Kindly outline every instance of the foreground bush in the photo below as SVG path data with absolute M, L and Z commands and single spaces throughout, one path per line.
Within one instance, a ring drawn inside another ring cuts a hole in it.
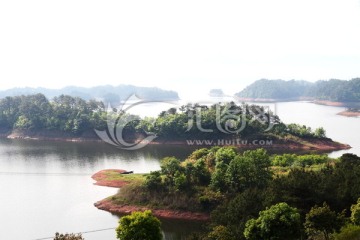
M 81 234 L 72 234 L 74 233 L 68 234 L 69 233 L 64 234 L 56 233 L 55 236 L 54 240 L 84 240 L 84 239 Z
M 161 224 L 159 220 L 153 215 L 151 211 L 145 211 L 143 212 L 134 212 L 130 215 L 120 218 L 118 227 L 116 230 L 118 239 L 123 240 L 162 240 L 162 235 L 160 227 Z

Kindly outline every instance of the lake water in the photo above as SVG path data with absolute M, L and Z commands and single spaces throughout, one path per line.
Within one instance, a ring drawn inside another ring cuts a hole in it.
M 166 156 L 175 156 L 183 159 L 194 150 L 186 147 L 166 146 L 151 146 L 135 151 L 122 151 L 106 144 L 92 143 L 71 143 L 0 139 L 0 240 L 20 240 L 51 239 L 55 232 L 85 232 L 103 230 L 82 235 L 88 240 L 115 240 L 115 232 L 112 228 L 116 228 L 119 217 L 97 209 L 92 205 L 97 201 L 116 193 L 116 189 L 93 185 L 92 174 L 102 169 L 115 168 L 133 170 L 139 173 L 143 173 L 159 169 L 159 160 Z M 283 121 L 287 123 L 294 122 L 308 125 L 314 128 L 322 126 L 326 129 L 327 135 L 337 141 L 350 144 L 353 148 L 349 150 L 330 153 L 335 158 L 345 152 L 350 152 L 360 155 L 360 118 L 349 118 L 337 115 L 344 108 L 322 106 L 304 102 L 272 103 L 273 108 Z M 166 239 L 181 239 L 186 232 L 190 232 L 200 228 L 200 223 L 162 220 Z M 152 108 L 151 114 L 157 114 L 161 109 Z

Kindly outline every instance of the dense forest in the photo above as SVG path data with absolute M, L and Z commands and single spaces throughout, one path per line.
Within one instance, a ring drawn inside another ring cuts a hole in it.
M 257 81 L 250 85 L 240 92 L 235 95 L 240 98 L 262 99 L 285 100 L 299 100 L 303 99 L 322 100 L 345 102 L 360 102 L 360 78 L 355 78 L 348 81 L 334 79 L 327 81 L 318 81 L 314 83 L 303 81 L 297 81 L 293 80 L 289 81 L 281 80 L 272 80 L 262 79 Z
M 75 135 L 79 135 L 91 129 L 105 129 L 106 123 L 106 116 L 105 107 L 102 102 L 93 100 L 86 101 L 78 97 L 74 97 L 63 95 L 56 97 L 50 102 L 43 94 L 36 94 L 34 95 L 7 97 L 0 100 L 0 128 L 2 132 L 11 131 L 16 129 L 37 131 L 42 130 L 50 130 L 71 133 Z
M 39 93 L 41 93 L 49 99 L 51 99 L 62 94 L 67 95 L 74 97 L 79 97 L 85 100 L 89 100 L 94 99 L 100 100 L 106 103 L 110 103 L 113 105 L 118 105 L 121 101 L 125 100 L 132 95 L 136 94 L 139 98 L 149 100 L 178 100 L 179 98 L 178 93 L 173 91 L 163 90 L 159 88 L 153 87 L 141 87 L 130 85 L 119 85 L 117 86 L 106 85 L 102 86 L 97 86 L 89 88 L 81 87 L 70 86 L 60 89 L 34 88 L 16 88 L 0 91 L 0 98 L 3 98 L 7 96 L 32 95 Z
M 39 131 L 43 130 L 67 133 L 77 137 L 90 132 L 94 133 L 94 129 L 112 131 L 108 127 L 109 122 L 119 125 L 124 129 L 123 133 L 128 139 L 132 139 L 142 134 L 155 133 L 159 138 L 172 140 L 181 139 L 210 139 L 222 137 L 227 138 L 236 137 L 252 137 L 265 136 L 269 138 L 325 138 L 325 131 L 321 128 L 313 130 L 306 126 L 295 124 L 285 124 L 274 114 L 260 106 L 252 105 L 237 105 L 232 102 L 208 106 L 196 104 L 189 104 L 182 106 L 178 109 L 174 108 L 161 112 L 157 118 L 143 118 L 113 109 L 106 109 L 103 102 L 94 100 L 84 100 L 78 97 L 73 97 L 66 95 L 55 97 L 50 101 L 42 94 L 0 98 L 0 132 L 10 132 L 14 130 L 24 130 Z
M 122 188 L 120 192 L 111 198 L 114 204 L 121 205 L 125 204 L 145 206 L 154 209 L 171 209 L 211 213 L 211 220 L 206 231 L 198 234 L 194 234 L 188 239 L 209 240 L 228 240 L 251 239 L 255 240 L 290 239 L 341 239 L 354 240 L 360 238 L 360 158 L 352 154 L 345 154 L 338 159 L 332 159 L 325 155 L 298 155 L 292 154 L 270 155 L 263 149 L 249 150 L 239 154 L 234 148 L 226 147 L 214 147 L 210 149 L 201 149 L 194 151 L 186 160 L 180 160 L 173 157 L 164 158 L 161 163 L 161 170 L 152 172 L 144 177 L 142 181 L 138 180 Z

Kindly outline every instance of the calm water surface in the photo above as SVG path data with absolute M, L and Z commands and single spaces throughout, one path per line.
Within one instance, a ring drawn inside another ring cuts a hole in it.
M 83 232 L 109 228 L 117 226 L 118 217 L 107 212 L 99 210 L 93 206 L 95 202 L 116 193 L 116 189 L 93 185 L 92 174 L 100 170 L 110 168 L 130 169 L 136 172 L 141 173 L 159 169 L 159 159 L 171 155 L 183 158 L 190 153 L 192 149 L 182 148 L 152 146 L 135 152 L 121 151 L 105 144 L 91 143 L 78 143 L 44 142 L 20 140 L 12 140 L 0 139 L 0 146 L 0 236 L 0 240 L 39 239 L 52 236 L 56 231 L 63 232 Z M 167 239 L 179 239 L 187 232 L 199 228 L 199 224 L 177 221 L 163 221 L 163 229 Z M 84 234 L 86 240 L 105 239 L 115 239 L 115 230 L 108 230 L 99 232 Z
M 306 102 L 287 102 L 283 103 L 276 103 L 276 112 L 285 123 L 294 123 L 303 124 L 311 127 L 314 129 L 323 126 L 326 131 L 327 136 L 338 142 L 349 144 L 352 148 L 352 149 L 334 152 L 329 155 L 332 157 L 338 157 L 345 153 L 353 153 L 360 156 L 360 118 L 356 117 L 348 117 L 337 115 L 340 112 L 346 110 L 346 108 L 340 107 L 335 107 L 318 105 Z
M 159 169 L 159 160 L 166 156 L 175 156 L 184 159 L 193 149 L 184 147 L 164 146 L 150 146 L 137 151 L 122 151 L 106 144 L 90 143 L 66 143 L 0 139 L 0 240 L 7 240 L 34 240 L 53 236 L 56 231 L 63 232 L 85 232 L 116 227 L 119 217 L 97 209 L 92 205 L 97 201 L 116 193 L 116 189 L 93 185 L 92 174 L 100 170 L 110 168 L 120 168 L 142 173 L 148 172 Z M 274 107 L 282 120 L 287 123 L 293 122 L 307 125 L 314 128 L 322 126 L 326 129 L 327 135 L 337 141 L 350 144 L 353 148 L 347 151 L 340 151 L 329 154 L 336 157 L 345 152 L 350 152 L 360 155 L 360 118 L 351 118 L 335 115 L 344 108 L 322 106 L 304 102 L 291 102 L 289 103 L 277 103 Z M 163 220 L 163 229 L 167 239 L 182 239 L 185 233 L 193 231 L 201 227 L 199 223 Z M 107 230 L 98 232 L 86 233 L 82 235 L 88 240 L 115 240 L 115 230 Z

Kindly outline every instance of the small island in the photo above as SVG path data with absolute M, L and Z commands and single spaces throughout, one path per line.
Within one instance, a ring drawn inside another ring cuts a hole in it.
M 211 89 L 209 92 L 209 96 L 212 97 L 224 97 L 225 95 L 223 91 L 221 90 L 223 89 Z
M 360 117 L 360 109 L 356 108 L 349 108 L 346 110 L 338 113 L 338 115 L 349 117 Z
M 270 110 L 260 106 L 245 104 L 239 105 L 233 102 L 222 103 L 211 105 L 189 104 L 176 108 L 171 108 L 160 113 L 156 118 L 144 118 L 114 109 L 106 109 L 103 102 L 94 100 L 87 101 L 80 98 L 66 95 L 61 95 L 50 101 L 43 94 L 0 98 L 0 137 L 40 140 L 71 141 L 103 141 L 122 148 L 122 141 L 134 146 L 146 139 L 152 138 L 145 144 L 166 144 L 194 146 L 234 146 L 244 149 L 252 149 L 260 147 L 274 150 L 279 149 L 330 151 L 348 149 L 349 145 L 336 142 L 326 137 L 325 129 L 312 129 L 304 125 L 283 123 L 277 115 L 273 114 Z

